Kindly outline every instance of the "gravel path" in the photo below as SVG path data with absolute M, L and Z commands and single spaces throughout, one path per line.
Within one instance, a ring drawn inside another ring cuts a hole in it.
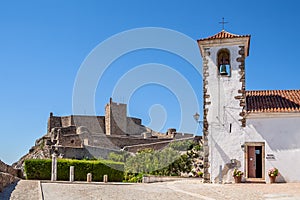
M 300 200 L 300 183 L 276 184 L 229 184 L 225 185 L 213 184 L 204 184 L 199 180 L 189 179 L 179 181 L 145 184 L 121 184 L 86 183 L 84 182 L 77 183 L 59 182 L 55 183 L 47 182 L 42 183 L 41 186 L 39 181 L 29 181 L 21 180 L 15 187 L 12 185 L 10 189 L 6 188 L 4 192 L 0 194 L 0 200 L 6 200 L 10 199 L 17 200 L 36 200 L 44 198 L 46 200 L 77 200 L 81 199 L 94 200 L 94 199 L 101 200 L 152 200 L 156 199 L 173 200 L 193 200 L 197 199 L 201 200 L 222 200 L 226 199 L 239 200 Z

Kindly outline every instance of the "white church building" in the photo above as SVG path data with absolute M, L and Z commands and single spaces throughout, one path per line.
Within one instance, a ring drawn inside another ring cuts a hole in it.
M 269 182 L 268 170 L 274 167 L 278 168 L 280 174 L 275 181 L 280 182 L 300 182 L 300 90 L 274 90 L 250 91 L 246 90 L 245 77 L 245 59 L 249 55 L 250 35 L 236 35 L 222 30 L 222 31 L 210 37 L 198 40 L 198 43 L 203 60 L 203 127 L 204 149 L 204 178 L 205 182 L 219 183 L 228 183 L 233 182 L 232 172 L 236 168 L 244 172 L 243 181 L 252 182 Z

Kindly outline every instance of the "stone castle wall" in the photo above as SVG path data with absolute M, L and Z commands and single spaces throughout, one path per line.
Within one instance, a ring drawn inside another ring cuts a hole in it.
M 119 103 L 112 102 L 111 98 L 110 101 L 105 107 L 105 116 L 91 116 L 81 115 L 59 116 L 53 116 L 53 113 L 50 113 L 50 116 L 48 120 L 48 126 L 47 130 L 49 134 L 53 128 L 60 128 L 58 127 L 64 128 L 74 126 L 78 127 L 83 126 L 87 128 L 91 133 L 103 133 L 107 135 L 140 135 L 144 132 L 147 132 L 147 130 L 142 124 L 142 119 L 127 117 L 127 105 Z
M 142 125 L 141 119 L 135 118 L 133 118 L 127 117 L 127 128 L 126 133 L 130 135 L 137 135 L 141 136 L 142 133 L 147 132 L 147 128 L 143 126 Z
M 106 121 L 109 121 L 109 116 L 107 120 L 107 118 L 103 116 L 84 116 L 73 115 L 69 116 L 50 116 L 48 120 L 48 133 L 50 133 L 53 128 L 59 128 L 76 127 L 85 126 L 90 132 L 95 133 L 103 133 L 109 135 L 106 131 L 111 131 L 109 130 L 116 131 L 112 133 L 114 134 L 112 135 L 117 135 L 134 134 L 132 135 L 140 134 L 143 132 L 147 131 L 145 127 L 140 124 L 142 123 L 141 119 L 136 118 L 126 117 L 125 116 L 124 124 L 126 120 L 126 132 L 124 132 L 118 127 L 118 123 L 115 122 L 117 121 L 112 121 L 112 128 L 108 128 L 106 125 Z M 75 130 L 73 133 L 75 134 Z
M 53 128 L 60 127 L 67 127 L 74 126 L 78 127 L 83 126 L 87 127 L 90 132 L 103 133 L 105 133 L 105 117 L 103 116 L 87 116 L 81 115 L 59 116 L 54 116 L 51 112 L 48 121 L 48 133 L 50 133 Z
M 61 117 L 61 126 L 63 127 L 74 126 L 73 116 L 65 116 Z
M 58 141 L 59 141 L 58 145 L 61 145 L 71 147 L 81 147 L 83 144 L 83 142 L 79 135 L 75 135 L 73 134 L 71 135 L 67 135 L 59 137 Z
M 85 126 L 90 132 L 97 133 L 105 133 L 105 117 L 103 116 L 80 116 L 76 115 L 74 116 L 73 117 L 74 124 L 76 127 Z

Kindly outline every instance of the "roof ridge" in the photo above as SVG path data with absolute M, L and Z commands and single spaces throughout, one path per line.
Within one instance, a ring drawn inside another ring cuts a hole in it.
M 281 91 L 279 92 L 284 92 L 289 91 L 287 92 L 294 91 L 300 91 L 300 89 L 271 89 L 265 90 L 259 89 L 261 90 L 246 90 L 246 92 L 274 92 L 277 91 L 275 92 Z
M 202 39 L 197 40 L 200 41 L 207 40 L 218 39 L 233 38 L 234 38 L 250 37 L 250 35 L 240 35 L 231 33 L 225 30 L 221 30 L 223 31 L 217 33 L 212 36 L 207 37 Z

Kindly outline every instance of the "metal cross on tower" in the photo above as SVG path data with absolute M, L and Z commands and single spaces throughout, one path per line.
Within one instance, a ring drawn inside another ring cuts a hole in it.
M 224 16 L 222 19 L 222 22 L 219 22 L 219 24 L 222 24 L 222 29 L 224 32 L 225 28 L 225 24 L 229 22 L 225 22 Z

